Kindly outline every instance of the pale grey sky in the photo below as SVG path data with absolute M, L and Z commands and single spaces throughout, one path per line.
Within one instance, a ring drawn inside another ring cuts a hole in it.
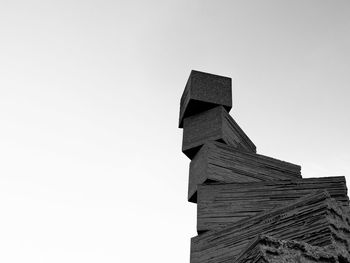
M 189 262 L 190 237 L 195 235 L 196 206 L 186 202 L 189 160 L 181 153 L 182 131 L 177 128 L 180 98 L 191 69 L 233 77 L 233 106 L 231 113 L 255 144 L 259 153 L 302 165 L 303 176 L 345 175 L 350 182 L 350 103 L 350 2 L 337 0 L 291 1 L 210 1 L 206 0 L 142 1 L 20 1 L 0 1 L 0 262 L 75 262 Z

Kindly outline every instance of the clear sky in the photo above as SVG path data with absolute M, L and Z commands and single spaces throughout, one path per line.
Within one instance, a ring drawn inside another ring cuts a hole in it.
M 302 165 L 303 177 L 343 175 L 350 181 L 350 2 L 341 0 L 247 1 L 224 0 L 220 1 L 196 0 L 123 1 L 81 0 L 40 1 L 0 0 L 0 261 L 8 263 L 115 262 L 189 263 L 190 237 L 196 234 L 196 206 L 186 202 L 189 160 L 181 153 L 182 131 L 177 128 L 180 98 L 191 69 L 195 69 L 232 77 L 234 105 L 231 114 L 256 145 L 259 153 Z

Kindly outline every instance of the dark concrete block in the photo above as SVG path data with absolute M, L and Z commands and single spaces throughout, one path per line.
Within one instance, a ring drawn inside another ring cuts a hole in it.
M 240 150 L 254 153 L 256 152 L 256 148 L 254 144 L 222 106 L 219 106 L 184 119 L 183 140 L 182 151 L 192 160 L 202 145 L 208 141 L 213 140 L 220 141 Z
M 307 243 L 298 241 L 277 239 L 266 235 L 261 235 L 253 241 L 242 253 L 237 259 L 235 263 L 309 263 L 314 263 L 318 262 L 331 263 L 350 263 L 350 256 L 347 250 L 342 247 L 337 246 L 327 247 L 321 247 L 313 246 Z
M 198 71 L 192 70 L 186 85 L 185 89 L 181 98 L 180 107 L 179 128 L 183 128 L 183 119 L 187 117 L 209 109 L 216 106 L 221 105 L 229 112 L 232 107 L 232 82 L 231 78 L 216 75 Z
M 208 231 L 191 239 L 191 263 L 221 263 L 234 262 L 240 254 L 253 239 L 260 234 L 264 234 L 272 236 L 279 239 L 289 239 L 297 241 L 302 241 L 314 246 L 324 247 L 335 246 L 341 247 L 349 253 L 350 242 L 349 235 L 350 231 L 349 218 L 336 201 L 332 200 L 327 192 L 317 192 L 299 199 L 295 202 L 281 208 L 246 219 L 237 222 L 223 229 Z
M 271 181 L 248 183 L 218 184 L 202 185 L 198 185 L 197 196 L 197 231 L 200 233 L 205 231 L 223 228 L 233 223 L 270 210 L 275 209 L 297 199 L 307 195 L 314 190 L 326 190 L 340 205 L 345 207 L 349 206 L 349 199 L 347 195 L 347 190 L 345 177 L 335 177 L 309 178 L 290 181 Z
M 241 151 L 219 142 L 211 141 L 205 144 L 196 155 L 190 164 L 190 166 L 188 200 L 191 202 L 196 202 L 197 196 L 197 185 L 205 183 L 215 182 L 228 183 L 234 183 L 255 182 L 277 180 L 293 180 L 301 178 L 301 166 L 253 153 Z

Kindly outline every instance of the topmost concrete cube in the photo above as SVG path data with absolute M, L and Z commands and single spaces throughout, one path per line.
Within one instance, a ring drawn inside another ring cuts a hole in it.
M 221 105 L 229 112 L 232 107 L 232 82 L 231 78 L 216 75 L 198 71 L 192 70 L 186 85 L 185 89 L 181 98 L 180 107 L 179 128 L 183 128 L 183 120 L 184 118 L 201 112 L 207 110 L 216 106 Z

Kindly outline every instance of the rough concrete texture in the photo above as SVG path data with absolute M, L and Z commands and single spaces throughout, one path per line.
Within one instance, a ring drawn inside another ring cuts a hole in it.
M 237 259 L 236 263 L 276 263 L 312 263 L 316 262 L 333 263 L 350 263 L 350 256 L 347 250 L 340 246 L 332 245 L 323 247 L 313 246 L 307 243 L 298 241 L 277 239 L 266 235 L 261 235 L 248 246 Z

